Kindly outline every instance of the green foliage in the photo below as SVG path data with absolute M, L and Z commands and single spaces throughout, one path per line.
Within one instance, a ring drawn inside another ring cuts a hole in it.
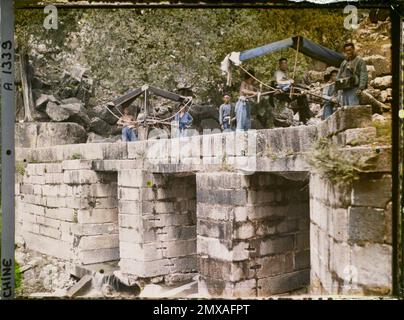
M 385 121 L 373 121 L 372 124 L 376 129 L 376 137 L 374 142 L 379 144 L 383 144 L 390 145 L 391 143 L 392 126 L 391 125 L 391 117 L 387 117 Z
M 71 48 L 66 47 L 66 40 L 68 35 L 76 30 L 78 26 L 78 21 L 81 16 L 81 10 L 58 10 L 58 29 L 56 30 L 51 29 L 49 30 L 45 29 L 43 25 L 46 14 L 41 10 L 24 10 L 20 9 L 16 11 L 15 18 L 15 32 L 19 50 L 22 51 L 28 51 L 33 40 L 40 43 L 44 43 L 54 50 L 58 47 L 65 50 L 71 50 Z
M 228 157 L 226 153 L 224 153 L 221 160 L 222 160 L 221 162 L 220 171 L 234 172 L 235 170 L 234 166 L 228 163 Z
M 82 158 L 82 155 L 79 153 L 74 153 L 71 157 L 72 160 L 77 160 Z
M 15 264 L 15 289 L 17 289 L 21 287 L 22 280 L 21 269 L 20 271 L 20 266 L 16 261 Z
M 22 176 L 24 176 L 25 172 L 25 167 L 23 163 L 21 162 L 17 162 L 16 165 L 15 169 L 18 174 Z
M 307 153 L 306 158 L 307 162 L 324 177 L 329 179 L 333 183 L 346 185 L 359 178 L 360 173 L 372 168 L 372 162 L 377 156 L 377 154 L 372 152 L 355 154 L 346 150 L 342 150 L 335 144 L 326 138 L 320 138 L 315 144 L 311 152 Z
M 18 10 L 16 18 L 16 30 L 18 41 L 24 45 L 44 43 L 49 49 L 43 52 L 44 59 L 41 64 L 50 76 L 52 68 L 66 68 L 72 64 L 66 57 L 72 56 L 80 63 L 89 67 L 91 74 L 97 82 L 95 95 L 99 102 L 115 95 L 125 93 L 128 89 L 148 83 L 176 92 L 180 87 L 190 87 L 199 101 L 221 103 L 218 87 L 224 87 L 226 80 L 220 70 L 220 63 L 229 52 L 248 49 L 299 34 L 338 51 L 350 35 L 343 25 L 344 16 L 341 10 L 329 11 L 313 9 L 291 10 L 241 9 L 170 9 L 123 9 L 103 10 L 95 9 L 79 10 L 71 9 L 59 11 L 59 30 L 45 30 L 42 26 L 44 14 L 41 10 Z M 258 78 L 266 82 L 270 81 L 277 66 L 277 60 L 281 55 L 290 59 L 292 69 L 295 55 L 295 50 L 283 50 L 272 54 L 251 60 L 246 67 L 253 67 Z M 297 74 L 302 75 L 311 60 L 299 53 Z M 234 86 L 225 90 L 236 96 L 242 73 L 233 72 Z

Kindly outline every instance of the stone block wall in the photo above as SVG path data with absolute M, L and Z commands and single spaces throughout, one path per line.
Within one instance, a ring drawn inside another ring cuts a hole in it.
M 116 173 L 98 173 L 91 170 L 91 161 L 81 160 L 67 160 L 57 163 L 28 163 L 24 169 L 19 169 L 16 187 L 16 234 L 18 242 L 26 243 L 30 249 L 53 256 L 80 264 L 88 264 L 115 260 L 119 259 L 117 192 Z
M 309 282 L 310 252 L 309 235 L 309 194 L 307 181 L 291 181 L 277 175 L 268 173 L 258 173 L 251 175 L 229 172 L 218 172 L 214 173 L 197 173 L 197 217 L 199 281 L 199 294 L 203 296 L 252 297 L 264 297 L 270 295 L 283 293 L 307 286 Z
M 391 175 L 381 173 L 364 174 L 356 181 L 349 185 L 343 186 L 332 183 L 316 174 L 312 174 L 310 179 L 311 259 L 311 289 L 313 294 L 356 294 L 367 295 L 372 294 L 383 295 L 391 293 L 391 269 L 392 241 L 391 220 L 392 216 L 391 205 Z
M 27 248 L 79 264 L 89 264 L 120 259 L 121 274 L 160 281 L 173 282 L 188 279 L 198 272 L 200 294 L 205 296 L 260 297 L 283 293 L 306 287 L 310 281 L 312 293 L 339 294 L 390 294 L 391 287 L 391 146 L 370 144 L 376 136 L 370 106 L 353 106 L 339 110 L 319 125 L 251 131 L 244 133 L 213 134 L 175 139 L 162 139 L 123 143 L 78 144 L 16 149 L 17 170 L 16 199 L 16 241 L 27 243 Z M 354 155 L 368 153 L 375 154 L 373 169 L 351 185 L 343 187 L 322 179 L 306 161 L 306 155 L 319 138 L 326 138 L 338 144 L 343 152 Z
M 195 175 L 183 176 L 155 174 L 141 170 L 120 170 L 118 175 L 119 221 L 120 268 L 122 273 L 144 278 L 159 278 L 167 282 L 174 282 L 193 277 L 197 270 L 196 249 L 196 222 Z

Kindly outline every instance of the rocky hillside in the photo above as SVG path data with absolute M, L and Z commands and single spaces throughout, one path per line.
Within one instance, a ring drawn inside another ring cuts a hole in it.
M 116 125 L 117 120 L 106 108 L 107 102 L 131 89 L 147 83 L 181 94 L 193 96 L 195 103 L 191 111 L 195 119 L 194 125 L 197 129 L 218 127 L 217 114 L 223 91 L 231 92 L 236 100 L 241 73 L 235 71 L 233 87 L 225 88 L 225 79 L 219 70 L 220 62 L 227 53 L 250 48 L 298 34 L 305 36 L 335 50 L 340 50 L 344 42 L 352 39 L 367 62 L 371 81 L 368 92 L 363 98 L 363 103 L 373 104 L 375 113 L 389 112 L 391 97 L 391 72 L 389 26 L 389 21 L 371 23 L 366 12 L 362 15 L 360 28 L 352 34 L 343 28 L 343 17 L 339 11 L 300 10 L 302 11 L 250 10 L 140 10 L 69 10 L 60 13 L 60 31 L 36 32 L 42 15 L 21 11 L 17 17 L 18 64 L 21 68 L 17 101 L 18 114 L 17 143 L 24 146 L 36 146 L 49 145 L 51 137 L 55 136 L 53 143 L 112 141 L 119 139 L 120 130 Z M 268 99 L 263 99 L 253 110 L 253 128 L 299 125 L 289 110 L 273 110 Z M 269 83 L 275 69 L 277 58 L 285 56 L 294 61 L 295 51 L 286 50 L 275 54 L 252 60 L 247 67 L 254 68 L 258 77 Z M 317 63 L 300 54 L 298 58 L 297 76 L 314 82 L 314 89 L 321 86 L 326 66 Z M 177 108 L 174 104 L 159 99 L 151 101 L 156 113 L 163 116 L 170 115 Z M 319 119 L 321 115 L 321 107 L 318 101 L 313 101 L 311 107 Z M 136 113 L 141 102 L 132 105 L 132 111 Z

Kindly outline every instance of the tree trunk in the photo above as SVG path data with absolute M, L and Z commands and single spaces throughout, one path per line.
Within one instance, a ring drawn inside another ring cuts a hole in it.
M 28 56 L 26 53 L 22 53 L 20 59 L 21 69 L 20 67 L 21 73 L 21 78 L 23 94 L 24 112 L 24 121 L 29 122 L 33 121 L 32 112 L 34 105 L 31 87 L 31 81 L 29 74 L 29 70 L 28 66 L 29 66 Z

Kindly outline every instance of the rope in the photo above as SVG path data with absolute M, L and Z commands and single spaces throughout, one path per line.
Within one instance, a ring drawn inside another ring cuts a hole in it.
M 191 103 L 190 109 L 191 109 L 193 100 L 192 99 L 191 97 L 184 106 L 180 109 L 173 115 L 167 118 L 160 120 L 161 121 L 167 121 L 173 118 L 188 106 L 189 103 Z
M 239 64 L 239 68 L 240 68 L 251 77 L 258 82 L 264 86 L 265 86 L 270 89 L 273 90 L 277 90 L 277 89 L 263 82 L 257 78 L 240 65 Z
M 193 104 L 193 99 L 190 97 L 183 107 L 179 109 L 176 113 L 171 116 L 160 120 L 155 118 L 151 118 L 149 119 L 145 118 L 144 120 L 140 121 L 132 121 L 127 123 L 133 124 L 150 121 L 154 123 L 157 123 L 170 125 L 172 123 L 168 121 L 172 119 L 183 110 L 190 105 L 189 109 L 191 109 Z M 104 105 L 104 106 L 113 116 L 119 120 L 120 118 L 113 112 L 107 107 L 109 106 Z M 119 110 L 119 109 L 114 106 L 116 110 L 118 110 L 122 117 L 123 115 Z
M 111 111 L 108 107 L 109 106 L 104 106 L 111 114 L 119 120 L 121 118 L 119 117 Z
M 123 115 L 122 113 L 119 109 L 119 108 L 114 105 L 114 107 L 118 112 L 122 117 Z

